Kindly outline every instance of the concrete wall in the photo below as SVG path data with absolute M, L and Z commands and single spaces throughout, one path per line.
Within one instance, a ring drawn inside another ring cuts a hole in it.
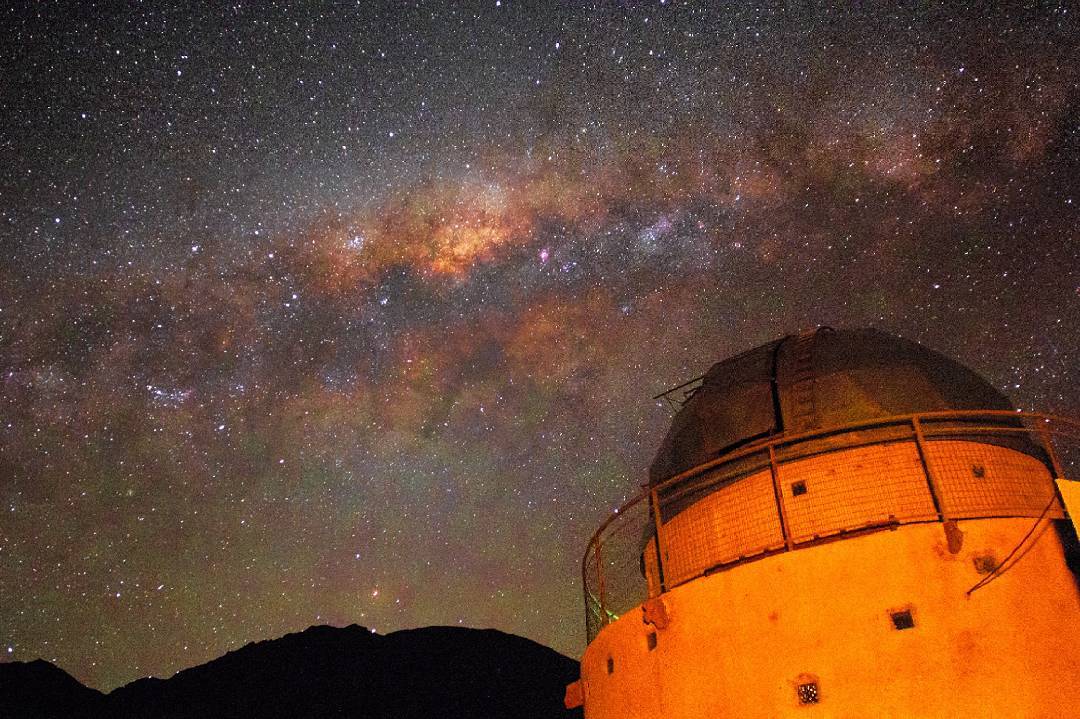
M 601 631 L 581 659 L 586 719 L 741 717 L 940 717 L 952 716 L 1053 717 L 1080 716 L 1080 601 L 1075 576 L 1066 567 L 1059 538 L 1046 519 L 1018 563 L 969 597 L 965 593 L 1015 546 L 1034 523 L 1033 518 L 961 520 L 964 542 L 959 554 L 948 552 L 942 523 L 915 524 L 821 544 L 749 562 L 685 584 L 662 596 L 670 622 L 662 630 L 643 622 L 641 609 L 632 610 Z M 813 682 L 818 686 L 818 704 L 800 704 L 796 687 Z M 909 610 L 914 627 L 897 630 L 889 613 Z M 649 634 L 655 632 L 655 648 L 649 648 Z

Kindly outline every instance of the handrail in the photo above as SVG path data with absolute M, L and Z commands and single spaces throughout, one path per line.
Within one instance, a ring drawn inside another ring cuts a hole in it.
M 762 439 L 673 476 L 653 487 L 659 491 L 667 486 L 704 472 L 711 468 L 761 451 L 771 445 L 775 447 L 803 441 L 892 425 L 909 424 L 914 420 L 967 419 L 986 417 L 1037 419 L 1074 425 L 1080 436 L 1080 421 L 1073 420 L 1052 415 L 1000 410 L 988 410 L 975 412 L 941 411 L 895 415 L 869 421 L 862 421 L 799 433 L 787 434 L 782 433 Z
M 1076 438 L 1080 440 L 1080 421 L 1053 415 L 1001 410 L 988 410 L 975 412 L 942 411 L 897 415 L 871 421 L 858 422 L 796 434 L 779 434 L 740 448 L 673 476 L 656 485 L 652 489 L 662 490 L 671 485 L 706 472 L 714 467 L 743 458 L 773 447 L 866 429 L 908 423 L 914 418 L 927 419 L 955 419 L 985 416 L 1043 420 L 1050 422 L 1058 422 L 1075 427 L 1077 432 Z M 592 545 L 607 527 L 623 512 L 649 496 L 650 488 L 645 489 L 626 501 L 611 513 L 589 539 L 588 546 Z M 1029 432 L 1033 430 L 1015 427 L 1016 432 Z

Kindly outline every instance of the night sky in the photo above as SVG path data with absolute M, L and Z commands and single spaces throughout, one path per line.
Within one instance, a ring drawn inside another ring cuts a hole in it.
M 195 665 L 244 644 L 320 623 L 358 623 L 383 632 L 433 623 L 499 628 L 578 656 L 585 645 L 579 557 L 606 514 L 637 490 L 671 415 L 650 396 L 703 372 L 716 360 L 810 325 L 875 326 L 927 344 L 974 367 L 1026 409 L 1080 415 L 1080 8 L 1071 3 L 1025 3 L 1025 9 L 960 9 L 964 3 L 845 3 L 845 12 L 804 2 L 712 8 L 667 2 L 386 4 L 363 1 L 353 6 L 248 2 L 204 12 L 183 3 L 36 3 L 3 11 L 0 101 L 0 658 L 51 660 L 98 689 Z

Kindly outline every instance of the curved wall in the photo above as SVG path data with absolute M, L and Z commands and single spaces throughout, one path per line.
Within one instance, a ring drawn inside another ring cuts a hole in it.
M 966 593 L 995 562 L 1000 562 L 1034 524 L 1030 518 L 960 520 L 965 542 L 959 554 L 949 553 L 941 523 L 915 524 L 822 544 L 753 561 L 687 583 L 651 601 L 663 601 L 666 627 L 644 623 L 642 609 L 634 609 L 603 629 L 587 649 L 581 663 L 586 719 L 738 717 L 805 717 L 1080 716 L 1080 665 L 1075 658 L 1080 642 L 1080 601 L 1075 578 L 1065 565 L 1061 544 L 1051 522 L 1045 519 L 1019 562 L 969 597 Z M 815 691 L 817 703 L 800 703 L 799 686 L 808 700 Z M 903 629 L 906 625 L 902 612 L 908 612 L 914 626 Z

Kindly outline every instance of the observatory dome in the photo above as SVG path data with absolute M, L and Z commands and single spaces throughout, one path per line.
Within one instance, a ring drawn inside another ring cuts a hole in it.
M 650 483 L 656 484 L 753 441 L 780 434 L 791 435 L 898 415 L 950 410 L 1013 410 L 1008 399 L 974 371 L 917 343 L 873 329 L 844 329 L 821 328 L 771 342 L 713 365 L 679 410 L 650 468 Z

